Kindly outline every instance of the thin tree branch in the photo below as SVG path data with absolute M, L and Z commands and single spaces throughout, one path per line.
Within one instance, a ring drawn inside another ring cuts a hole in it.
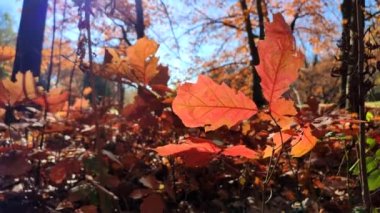
M 179 56 L 180 54 L 180 46 L 178 40 L 174 31 L 173 24 L 172 20 L 167 9 L 167 7 L 163 1 L 161 0 L 160 1 L 160 2 L 164 10 L 166 16 L 168 20 L 171 31 L 172 34 L 176 45 L 177 53 Z
M 51 48 L 50 61 L 48 69 L 47 83 L 46 87 L 46 91 L 49 92 L 50 88 L 51 78 L 53 66 L 54 47 L 54 46 L 56 27 L 56 0 L 54 0 L 53 3 L 53 28 L 52 37 Z

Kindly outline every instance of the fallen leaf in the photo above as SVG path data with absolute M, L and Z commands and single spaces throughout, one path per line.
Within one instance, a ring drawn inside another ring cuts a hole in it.
M 165 205 L 163 200 L 160 194 L 156 193 L 151 193 L 153 194 L 150 194 L 145 198 L 140 206 L 140 212 L 143 213 L 160 213 L 164 211 Z
M 274 134 L 272 138 L 273 140 L 274 146 L 267 145 L 264 151 L 263 159 L 264 158 L 266 158 L 272 156 L 272 154 L 274 154 L 278 153 L 281 149 L 284 143 L 288 142 L 292 137 L 293 136 L 285 132 L 278 132 Z M 274 148 L 274 152 L 273 150 Z
M 222 154 L 226 156 L 239 157 L 237 156 L 244 157 L 250 159 L 258 159 L 259 157 L 259 153 L 253 150 L 248 148 L 244 145 L 238 145 L 234 146 L 228 147 L 223 150 Z
M 299 139 L 296 139 L 292 141 L 292 145 L 291 154 L 293 157 L 301 157 L 313 149 L 316 144 L 318 139 L 312 135 L 310 126 L 306 126 L 308 127 L 303 128 L 303 133 L 300 137 Z
M 25 99 L 34 99 L 37 95 L 36 87 L 35 85 L 35 81 L 33 75 L 30 71 L 29 71 L 24 74 L 20 72 L 16 74 L 16 82 L 12 82 L 11 80 L 7 78 L 2 80 L 0 84 L 0 103 L 13 105 L 17 102 L 22 101 Z
M 49 93 L 45 94 L 34 99 L 33 98 L 33 102 L 34 102 L 46 109 L 48 106 L 48 111 L 51 112 L 57 112 L 61 110 L 62 110 L 65 105 L 66 101 L 68 101 L 68 97 L 69 95 L 67 91 L 64 91 L 60 88 L 55 88 L 51 90 L 50 89 Z
M 31 165 L 28 161 L 26 156 L 21 152 L 17 151 L 11 151 L 2 155 L 0 158 L 0 176 L 8 176 L 17 177 L 22 175 L 26 173 L 31 170 L 32 166 Z

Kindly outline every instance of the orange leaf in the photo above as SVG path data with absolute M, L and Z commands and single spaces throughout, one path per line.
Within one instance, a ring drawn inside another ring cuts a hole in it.
M 158 58 L 154 56 L 159 46 L 156 42 L 145 37 L 137 40 L 136 44 L 127 48 L 125 58 L 125 52 L 121 51 L 117 51 L 116 49 L 108 48 L 105 51 L 105 69 L 109 75 L 115 75 L 124 77 L 136 83 L 141 83 L 145 85 L 149 83 L 159 72 L 157 68 Z
M 12 59 L 15 55 L 15 51 L 14 48 L 13 48 L 9 46 L 1 46 L 0 49 L 0 62 L 5 61 Z
M 264 96 L 270 104 L 280 98 L 284 92 L 288 90 L 290 84 L 294 82 L 298 77 L 298 69 L 303 65 L 304 59 L 303 54 L 295 49 L 294 39 L 289 28 L 281 14 L 275 14 L 273 23 L 266 23 L 266 39 L 258 42 L 258 49 L 260 60 L 260 64 L 256 67 L 257 71 L 261 78 L 261 85 Z
M 68 99 L 68 95 L 69 95 L 67 91 L 62 91 L 62 89 L 60 88 L 54 88 L 47 94 L 39 97 L 33 100 L 33 102 L 34 102 L 45 108 L 46 108 L 46 103 L 48 106 L 48 108 L 50 112 L 56 112 L 62 109 Z
M 83 89 L 83 95 L 85 96 L 89 95 L 92 91 L 92 88 L 91 87 L 87 87 Z
M 82 98 L 76 98 L 74 104 L 72 106 L 73 109 L 76 110 L 85 110 L 89 108 L 90 107 L 90 103 L 88 99 Z
M 231 127 L 241 121 L 249 118 L 253 115 L 257 113 L 257 108 L 253 101 L 240 92 L 236 93 L 235 91 L 224 84 L 220 85 L 216 83 L 208 77 L 203 75 L 200 75 L 196 84 L 189 83 L 185 83 L 178 88 L 177 95 L 172 104 L 173 110 L 181 119 L 185 126 L 190 127 L 198 127 L 205 126 L 206 131 L 214 130 L 224 125 Z
M 294 37 L 292 36 L 292 32 L 289 26 L 285 21 L 281 13 L 277 13 L 273 15 L 273 21 L 274 22 L 270 23 L 271 22 L 265 23 L 265 36 L 266 40 L 281 40 L 282 46 L 283 44 L 285 49 L 286 48 L 292 49 L 294 45 Z
M 281 99 L 276 100 L 276 102 L 271 103 L 270 108 L 270 110 L 273 116 L 277 117 L 286 116 L 293 116 L 297 114 L 297 111 L 294 106 L 294 102 L 291 100 L 287 100 L 283 98 L 279 98 Z
M 158 72 L 156 68 L 157 68 L 158 58 L 154 56 L 159 46 L 156 42 L 145 37 L 143 37 L 137 41 L 135 45 L 132 46 L 127 49 L 127 54 L 129 65 L 132 69 L 129 73 L 128 76 L 129 79 L 135 82 L 140 82 L 147 85 Z
M 293 124 L 294 120 L 293 118 L 297 113 L 297 111 L 292 100 L 287 100 L 283 98 L 279 98 L 279 99 L 272 103 L 271 102 L 269 107 L 271 114 L 278 124 L 283 130 L 285 129 L 289 129 L 289 127 Z
M 293 140 L 292 142 L 292 146 L 291 155 L 294 157 L 300 157 L 304 155 L 314 148 L 317 142 L 317 138 L 312 135 L 310 126 L 307 126 L 307 127 L 303 129 L 303 133 L 298 140 Z
M 216 146 L 212 141 L 206 139 L 196 138 L 189 138 L 184 140 L 179 144 L 169 144 L 164 146 L 158 147 L 155 150 L 159 155 L 164 156 L 174 156 L 181 157 L 186 165 L 191 167 L 202 166 L 207 165 L 214 155 L 220 152 L 222 150 Z
M 292 137 L 292 135 L 288 134 L 285 132 L 278 132 L 274 134 L 272 140 L 273 138 L 274 147 L 267 145 L 264 151 L 264 155 L 263 158 L 266 158 L 272 156 L 273 152 L 275 154 L 279 152 L 281 149 L 284 143 L 288 142 Z M 273 150 L 274 148 L 274 152 Z
M 256 159 L 259 157 L 259 153 L 246 147 L 245 145 L 238 145 L 234 146 L 228 147 L 223 150 L 222 154 L 226 156 L 231 156 L 235 157 L 239 156 L 251 159 Z
M 7 79 L 2 80 L 0 84 L 0 103 L 4 103 L 13 105 L 15 103 L 19 101 L 21 101 L 25 99 L 34 99 L 37 93 L 36 90 L 35 81 L 33 75 L 30 71 L 29 71 L 24 74 L 20 72 L 16 74 L 16 82 L 13 82 L 7 78 Z

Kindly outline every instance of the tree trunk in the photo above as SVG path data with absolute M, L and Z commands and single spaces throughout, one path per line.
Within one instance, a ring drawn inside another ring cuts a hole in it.
M 34 76 L 40 76 L 41 54 L 43 44 L 45 24 L 46 19 L 47 7 L 48 3 L 47 0 L 24 0 L 23 5 L 21 18 L 17 40 L 16 54 L 11 78 L 13 82 L 16 81 L 16 75 L 19 71 L 25 73 L 26 71 L 31 70 Z
M 357 18 L 357 11 L 353 10 L 352 19 L 351 29 L 352 31 L 352 43 L 350 56 L 345 60 L 349 60 L 349 64 L 353 66 L 348 67 L 350 73 L 349 80 L 349 91 L 348 95 L 349 101 L 349 110 L 353 112 L 357 112 L 359 111 L 358 107 L 359 99 L 358 89 L 359 85 L 358 78 L 359 78 L 358 74 L 357 69 L 353 68 L 355 67 L 358 60 L 358 36 L 357 21 L 356 16 Z
M 143 11 L 142 0 L 135 0 L 136 15 L 136 19 L 135 28 L 137 34 L 137 38 L 141 38 L 144 37 L 145 34 L 144 33 L 145 26 L 144 25 L 144 18 Z
M 341 57 L 342 63 L 340 69 L 341 83 L 341 87 L 340 89 L 341 93 L 340 102 L 339 104 L 340 108 L 345 108 L 347 104 L 346 105 L 347 99 L 347 78 L 350 61 L 350 57 L 349 53 L 350 49 L 350 28 L 351 22 L 352 0 L 344 0 L 341 6 L 343 22 L 342 23 L 342 29 L 343 27 L 342 34 L 340 47 L 341 51 Z
M 247 34 L 250 53 L 251 58 L 250 63 L 253 75 L 253 84 L 252 88 L 253 92 L 253 99 L 257 106 L 260 108 L 264 106 L 267 103 L 263 96 L 262 89 L 260 84 L 261 80 L 255 68 L 255 65 L 258 65 L 260 62 L 257 47 L 255 46 L 254 37 L 252 30 L 252 27 L 250 19 L 250 14 L 247 8 L 247 5 L 245 0 L 240 0 L 241 8 L 244 16 L 245 22 L 245 26 Z
M 357 39 L 357 72 L 359 85 L 357 90 L 358 92 L 358 112 L 360 120 L 365 120 L 365 103 L 366 91 L 364 87 L 364 62 L 365 58 L 364 41 L 364 24 L 365 26 L 364 18 L 365 0 L 356 0 L 355 3 L 356 3 Z M 361 186 L 363 202 L 366 212 L 371 212 L 371 203 L 369 191 L 368 182 L 366 163 L 366 155 L 365 151 L 366 141 L 366 130 L 365 123 L 360 123 L 359 136 L 359 156 L 360 164 L 359 164 L 361 180 Z
M 257 10 L 259 21 L 259 27 L 260 31 L 259 36 L 260 40 L 263 40 L 265 36 L 264 27 L 264 18 L 262 4 L 262 3 L 265 3 L 261 1 L 266 1 L 264 0 L 256 0 L 256 4 Z

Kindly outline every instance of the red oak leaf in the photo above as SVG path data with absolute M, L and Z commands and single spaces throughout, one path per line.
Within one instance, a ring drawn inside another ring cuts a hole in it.
M 190 167 L 194 167 L 207 165 L 211 161 L 213 157 L 222 150 L 218 147 L 210 140 L 198 138 L 189 138 L 182 141 L 178 144 L 169 144 L 164 146 L 158 147 L 155 150 L 159 155 L 164 156 L 173 156 L 182 157 L 184 164 Z
M 228 147 L 223 150 L 222 154 L 226 156 L 231 156 L 235 157 L 239 156 L 251 159 L 258 159 L 259 157 L 259 153 L 253 150 L 248 148 L 244 145 L 238 145 L 234 146 Z
M 258 73 L 261 78 L 261 85 L 264 96 L 270 104 L 274 102 L 280 98 L 284 92 L 288 90 L 290 84 L 294 82 L 298 77 L 298 69 L 303 65 L 304 57 L 302 53 L 296 50 L 294 40 L 289 27 L 284 20 L 281 14 L 274 14 L 274 22 L 266 24 L 266 39 L 258 42 L 258 49 L 260 60 L 260 64 L 256 68 Z
M 291 155 L 294 157 L 301 157 L 313 149 L 316 144 L 318 139 L 312 135 L 310 126 L 306 126 L 308 127 L 303 128 L 303 133 L 298 139 L 294 139 L 292 142 L 292 146 Z
M 216 83 L 208 77 L 203 75 L 200 75 L 197 83 L 186 83 L 180 86 L 178 89 L 177 95 L 172 104 L 173 110 L 187 127 L 198 127 L 205 126 L 206 131 L 214 130 L 224 125 L 231 127 L 241 121 L 249 118 L 253 115 L 257 113 L 257 108 L 253 101 L 240 92 L 236 93 L 235 91 L 224 84 L 220 85 Z

